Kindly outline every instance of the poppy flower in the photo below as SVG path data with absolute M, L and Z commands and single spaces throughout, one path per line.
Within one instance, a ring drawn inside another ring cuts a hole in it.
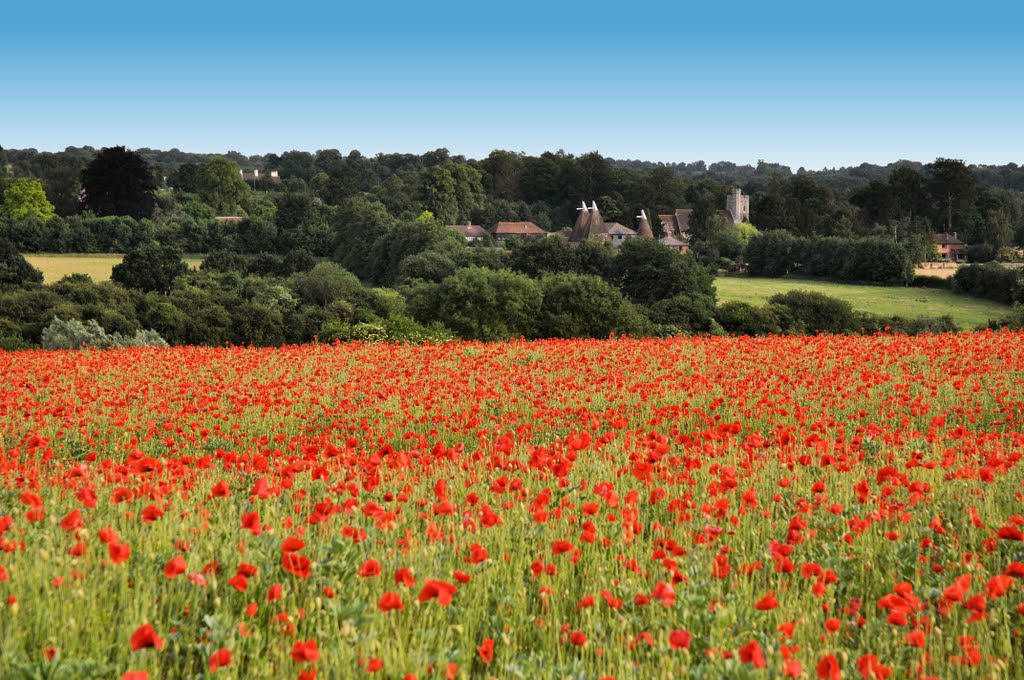
M 61 520 L 60 525 L 63 530 L 68 531 L 73 531 L 83 526 L 83 522 L 81 513 L 77 508 L 69 513 Z
M 378 609 L 383 612 L 388 612 L 396 609 L 403 610 L 404 606 L 399 595 L 396 593 L 388 591 L 384 593 L 378 601 Z
M 428 579 L 418 595 L 418 602 L 425 602 L 435 598 L 441 606 L 447 606 L 451 603 L 453 595 L 457 592 L 457 588 L 453 585 L 442 581 Z
M 208 661 L 208 665 L 211 672 L 213 672 L 222 667 L 230 666 L 231 662 L 231 653 L 229 649 L 222 648 L 212 653 Z
M 163 572 L 166 578 L 171 579 L 185 572 L 187 568 L 187 564 L 185 558 L 178 554 L 165 564 Z
M 303 579 L 310 577 L 311 562 L 309 558 L 296 552 L 283 552 L 281 560 L 281 566 L 285 571 Z
M 745 664 L 749 664 L 756 668 L 764 668 L 767 664 L 760 644 L 756 640 L 748 643 L 741 647 L 739 651 L 739 657 L 741 662 Z
M 691 643 L 692 637 L 690 633 L 682 628 L 677 630 L 672 630 L 669 635 L 669 641 L 670 645 L 673 650 L 685 649 L 689 649 Z
M 410 588 L 415 585 L 416 580 L 414 578 L 410 569 L 405 567 L 401 567 L 396 570 L 394 577 L 394 581 L 396 584 L 403 585 Z
M 755 603 L 755 608 L 759 611 L 768 611 L 776 608 L 780 605 L 775 598 L 774 591 L 771 591 Z
M 842 674 L 838 659 L 832 654 L 828 654 L 820 659 L 816 669 L 816 673 L 819 680 L 841 680 Z
M 164 642 L 156 633 L 151 624 L 145 624 L 136 629 L 131 636 L 130 644 L 133 651 L 138 651 L 145 648 L 154 648 L 159 649 L 163 647 Z
M 297 662 L 315 662 L 319 660 L 320 654 L 318 650 L 316 639 L 311 639 L 304 641 L 298 641 L 294 643 L 291 654 L 293 660 Z
M 372 658 L 368 660 L 366 667 L 367 672 L 371 673 L 375 673 L 383 668 L 383 663 L 382 659 L 378 658 Z
M 360 567 L 358 571 L 358 576 L 362 578 L 368 578 L 378 576 L 381 572 L 381 568 L 379 562 L 373 559 L 367 559 Z
M 586 645 L 587 641 L 587 636 L 581 631 L 575 631 L 570 634 L 569 639 L 570 643 L 576 646 L 582 646 Z
M 477 648 L 478 653 L 484 664 L 490 664 L 493 659 L 494 640 L 490 638 L 487 638 L 482 641 L 481 646 Z
M 111 560 L 114 564 L 121 564 L 129 558 L 131 554 L 131 550 L 128 544 L 114 543 L 108 543 L 108 553 Z
M 876 655 L 872 654 L 865 654 L 858 658 L 856 665 L 859 673 L 864 680 L 884 680 L 892 674 L 892 670 L 880 663 Z

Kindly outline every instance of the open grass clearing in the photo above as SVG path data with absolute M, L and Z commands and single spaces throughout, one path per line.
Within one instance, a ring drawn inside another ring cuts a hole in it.
M 763 306 L 772 295 L 798 289 L 817 292 L 848 301 L 858 310 L 889 316 L 895 315 L 909 318 L 951 316 L 961 328 L 969 329 L 1006 316 L 1010 310 L 1009 306 L 990 301 L 957 294 L 949 290 L 842 283 L 792 278 L 720 277 L 715 280 L 719 302 L 738 301 Z
M 109 279 L 113 268 L 123 260 L 124 254 L 65 254 L 38 253 L 34 254 L 25 254 L 25 258 L 34 267 L 40 270 L 43 274 L 45 283 L 54 283 L 65 276 L 79 273 L 89 275 L 94 281 L 101 282 Z M 194 269 L 198 268 L 204 258 L 204 255 L 190 254 L 184 258 L 189 267 Z

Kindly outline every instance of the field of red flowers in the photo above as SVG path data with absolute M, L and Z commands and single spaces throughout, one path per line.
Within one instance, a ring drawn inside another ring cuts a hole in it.
M 1008 332 L 926 336 L 627 339 L 406 346 L 372 345 L 0 353 L 0 678 L 43 678 L 416 678 L 1021 677 L 1024 673 L 1024 508 L 1019 461 L 1024 450 L 1024 334 Z

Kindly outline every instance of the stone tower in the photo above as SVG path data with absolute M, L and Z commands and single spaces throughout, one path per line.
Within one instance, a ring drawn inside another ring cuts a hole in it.
M 742 194 L 740 187 L 735 187 L 727 198 L 726 205 L 726 209 L 731 214 L 734 225 L 749 220 L 749 196 Z

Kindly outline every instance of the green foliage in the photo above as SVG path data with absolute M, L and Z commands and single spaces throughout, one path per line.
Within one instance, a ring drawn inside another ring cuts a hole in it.
M 468 164 L 449 161 L 444 164 L 425 169 L 421 178 L 423 202 L 442 224 L 456 224 L 468 220 L 472 214 L 484 207 L 485 199 L 482 183 L 482 174 L 478 169 Z
M 180 251 L 176 247 L 163 245 L 155 242 L 149 242 L 129 251 L 125 256 L 123 262 L 112 269 L 111 280 L 130 288 L 135 288 L 145 291 L 166 292 L 170 290 L 176 278 L 187 273 L 188 269 Z
M 420 284 L 412 288 L 408 296 L 408 306 L 413 318 L 422 323 L 441 322 L 463 338 L 490 341 L 504 340 L 521 336 L 530 337 L 536 334 L 537 319 L 543 300 L 540 286 L 527 276 L 507 270 L 494 270 L 476 267 L 469 267 L 459 270 L 438 284 Z
M 375 264 L 374 251 L 374 244 L 377 239 L 397 226 L 397 222 L 382 203 L 365 195 L 356 195 L 346 200 L 337 210 L 331 223 L 335 231 L 334 252 L 333 259 L 360 278 L 366 280 L 372 279 Z
M 372 250 L 372 267 L 370 280 L 380 285 L 389 286 L 394 285 L 398 278 L 403 261 L 408 257 L 430 251 L 453 255 L 466 247 L 463 237 L 456 232 L 446 228 L 434 220 L 417 220 L 400 224 L 384 233 L 374 242 Z
M 683 293 L 659 300 L 650 305 L 649 316 L 656 323 L 672 330 L 666 334 L 673 335 L 681 333 L 712 333 L 716 331 L 714 297 L 705 295 L 693 295 Z
M 994 261 L 996 254 L 996 248 L 990 244 L 984 243 L 969 245 L 967 249 L 967 258 L 970 263 L 988 263 Z
M 712 276 L 697 261 L 692 255 L 676 253 L 653 240 L 638 238 L 627 241 L 621 248 L 611 265 L 611 279 L 629 299 L 638 303 L 648 305 L 664 299 L 682 295 L 700 299 L 700 303 L 714 307 L 715 294 Z
M 788 232 L 781 230 L 774 230 L 761 233 L 752 237 L 745 250 L 745 256 L 748 272 L 753 276 L 780 277 L 795 271 L 800 265 L 803 252 L 800 240 Z
M 129 337 L 116 332 L 108 333 L 96 320 L 90 319 L 84 323 L 76 319 L 63 320 L 55 317 L 43 331 L 41 341 L 42 348 L 50 350 L 65 349 L 136 347 L 168 347 L 167 343 L 155 330 L 140 330 Z
M 1024 302 L 1024 279 L 1019 271 L 1011 269 L 995 263 L 963 266 L 958 268 L 952 280 L 952 289 L 956 292 L 967 295 L 984 298 L 1003 303 Z
M 0 204 L 0 217 L 12 220 L 19 220 L 32 216 L 44 221 L 54 216 L 54 206 L 48 199 L 41 183 L 35 179 L 20 178 L 12 180 L 0 185 L 2 200 Z
M 653 326 L 636 306 L 626 300 L 618 290 L 602 279 L 595 276 L 566 273 L 545 276 L 540 282 L 543 299 L 536 331 L 537 337 L 561 337 L 566 338 L 583 337 L 600 338 L 615 334 L 647 335 L 653 333 Z
M 769 302 L 786 308 L 794 323 L 792 330 L 802 333 L 845 333 L 857 327 L 856 317 L 851 303 L 816 292 L 799 290 L 793 290 L 786 293 L 778 294 L 769 298 Z
M 155 195 L 156 184 L 150 166 L 138 153 L 126 150 L 123 146 L 103 148 L 83 171 L 81 179 L 83 193 L 82 202 L 84 207 L 98 216 L 125 215 L 139 219 L 151 217 L 156 206 Z
M 4 238 L 0 237 L 0 288 L 7 286 L 18 286 L 28 283 L 42 283 L 43 279 L 42 273 L 30 265 L 14 246 L 11 242 Z
M 240 168 L 236 163 L 224 157 L 214 157 L 200 169 L 197 192 L 201 200 L 212 208 L 220 215 L 237 215 L 241 210 L 240 205 L 251 191 L 241 178 Z
M 716 311 L 716 318 L 720 325 L 730 334 L 755 336 L 759 335 L 778 334 L 785 332 L 783 322 L 789 318 L 786 308 L 778 305 L 757 306 L 742 302 L 731 301 L 720 304 Z

